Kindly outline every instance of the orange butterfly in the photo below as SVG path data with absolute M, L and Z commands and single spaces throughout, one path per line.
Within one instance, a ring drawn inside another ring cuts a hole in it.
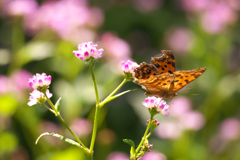
M 134 76 L 135 80 L 134 83 L 140 84 L 144 90 L 148 91 L 144 94 L 147 96 L 157 96 L 163 98 L 172 98 L 176 96 L 178 91 L 191 82 L 201 75 L 203 74 L 206 69 L 207 68 L 200 68 L 192 70 L 186 71 L 175 71 L 175 59 L 173 53 L 169 50 L 162 50 L 163 55 L 160 57 L 152 57 L 151 62 L 153 64 L 148 64 L 144 62 L 140 64 L 140 67 L 136 68 L 135 67 L 134 73 L 135 72 Z

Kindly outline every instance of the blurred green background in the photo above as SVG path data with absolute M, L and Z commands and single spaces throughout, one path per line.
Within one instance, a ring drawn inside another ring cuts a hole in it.
M 175 55 L 177 70 L 189 70 L 204 67 L 208 68 L 204 74 L 180 92 L 171 105 L 170 118 L 160 115 L 154 116 L 161 122 L 149 140 L 153 147 L 152 151 L 142 159 L 167 160 L 240 160 L 240 89 L 239 85 L 240 77 L 240 27 L 239 20 L 240 0 L 234 0 L 102 0 L 98 1 L 76 0 L 0 0 L 0 122 L 0 160 L 69 160 L 86 159 L 85 154 L 76 147 L 70 145 L 54 137 L 43 137 L 36 146 L 35 141 L 42 132 L 55 132 L 73 138 L 70 134 L 54 115 L 41 106 L 27 106 L 29 95 L 32 90 L 28 85 L 28 79 L 34 74 L 43 72 L 52 76 L 50 91 L 53 95 L 52 99 L 53 103 L 61 96 L 61 113 L 66 121 L 85 144 L 89 146 L 92 128 L 92 124 L 95 108 L 95 96 L 89 69 L 84 63 L 73 55 L 72 51 L 77 49 L 77 45 L 84 42 L 92 41 L 105 50 L 103 56 L 96 65 L 94 69 L 99 89 L 100 100 L 102 100 L 119 85 L 123 78 L 121 67 L 121 62 L 129 59 L 138 63 L 146 62 L 150 63 L 151 57 L 158 56 L 162 49 L 172 50 Z M 145 99 L 143 88 L 129 81 L 121 90 L 137 89 L 105 105 L 101 110 L 94 155 L 96 160 L 128 160 L 130 147 L 121 140 L 124 139 L 132 139 L 138 145 L 146 127 L 146 122 L 150 117 L 148 111 L 142 104 Z M 190 94 L 200 94 L 200 96 L 194 96 Z

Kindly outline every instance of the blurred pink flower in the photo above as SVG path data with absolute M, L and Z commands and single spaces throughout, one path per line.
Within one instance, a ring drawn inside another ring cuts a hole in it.
M 29 72 L 25 70 L 17 70 L 15 71 L 11 74 L 10 79 L 12 83 L 13 85 L 14 83 L 14 88 L 17 90 L 26 90 L 24 89 L 30 90 L 31 88 L 28 83 L 26 83 L 32 76 L 33 75 Z
M 104 20 L 104 18 L 103 11 L 100 9 L 96 7 L 92 7 L 94 8 L 90 8 L 90 12 L 89 21 L 88 19 L 87 24 L 93 27 L 99 27 L 103 24 Z
M 139 11 L 145 13 L 153 11 L 161 7 L 163 3 L 163 0 L 134 0 L 133 3 L 134 7 Z
M 76 37 L 73 36 L 76 32 L 78 35 L 78 30 L 84 27 L 91 26 L 87 28 L 94 27 L 98 27 L 103 24 L 104 18 L 103 13 L 98 7 L 90 8 L 87 0 L 60 0 L 58 1 L 45 1 L 39 8 L 35 13 L 30 16 L 26 17 L 25 23 L 25 27 L 31 34 L 35 34 L 43 29 L 50 29 L 56 32 L 61 38 L 66 40 L 70 40 L 74 42 L 76 41 Z M 83 38 L 81 38 L 87 40 L 87 37 Z M 92 28 L 91 30 L 95 32 Z M 94 35 L 96 34 L 91 34 Z
M 222 32 L 227 26 L 228 24 L 233 22 L 236 21 L 237 17 L 237 15 L 235 11 L 227 5 L 225 3 L 221 3 L 220 2 L 216 3 L 212 3 L 208 8 L 203 15 L 201 20 L 201 24 L 203 28 L 206 32 L 214 34 Z
M 142 160 L 167 160 L 166 156 L 163 154 L 156 151 L 149 151 L 151 152 L 147 152 L 143 157 L 143 158 L 140 159 Z
M 169 30 L 166 35 L 167 43 L 172 50 L 176 53 L 180 53 L 183 54 L 187 52 L 193 47 L 194 41 L 194 35 L 192 31 L 186 28 L 173 28 Z
M 9 16 L 27 16 L 33 14 L 37 9 L 38 5 L 36 0 L 3 0 L 2 4 L 3 6 L 3 13 Z
M 0 76 L 0 94 L 9 93 L 14 93 L 18 95 L 20 95 L 22 94 L 18 92 L 21 92 L 25 90 L 30 90 L 31 88 L 28 83 L 27 83 L 30 77 L 32 77 L 32 74 L 25 70 L 17 70 L 13 71 L 9 77 L 8 77 L 1 75 Z
M 175 117 L 180 117 L 182 116 L 187 112 L 191 110 L 191 103 L 189 99 L 185 97 L 177 97 L 172 101 L 170 102 L 171 110 L 171 115 Z
M 172 140 L 178 138 L 182 133 L 183 129 L 179 123 L 174 121 L 162 121 L 159 126 L 155 129 L 156 134 L 161 138 L 166 139 L 170 139 Z
M 233 140 L 239 138 L 240 134 L 240 123 L 239 119 L 235 118 L 230 118 L 226 119 L 222 122 L 220 126 L 219 137 L 224 140 Z
M 205 120 L 202 114 L 198 112 L 194 111 L 189 111 L 186 113 L 182 116 L 181 115 L 180 121 L 183 126 L 185 126 L 182 128 L 193 130 L 199 130 L 203 127 Z
M 105 32 L 100 38 L 100 43 L 101 45 L 105 50 L 108 56 L 111 61 L 122 62 L 120 61 L 125 61 L 129 60 L 131 55 L 131 51 L 130 47 L 128 43 L 122 39 L 121 39 L 114 34 L 110 32 Z
M 224 0 L 224 2 L 234 9 L 236 10 L 240 10 L 240 1 L 238 0 Z
M 0 75 L 0 94 L 3 94 L 8 92 L 9 90 L 9 86 L 10 88 L 9 84 L 8 79 L 6 76 L 2 75 Z
M 73 131 L 74 133 L 75 131 L 76 135 L 80 137 L 85 136 L 91 133 L 92 129 L 92 124 L 89 120 L 85 119 L 78 118 L 76 119 L 71 123 L 70 127 Z
M 155 129 L 157 134 L 160 138 L 173 139 L 175 139 L 179 137 L 182 133 L 182 131 L 187 129 L 192 130 L 200 130 L 203 126 L 205 122 L 204 116 L 199 112 L 191 110 L 191 103 L 189 99 L 184 97 L 177 97 L 170 103 L 171 113 L 170 111 L 171 116 L 168 118 L 173 118 L 161 122 L 159 126 Z
M 195 11 L 193 12 L 200 11 L 206 9 L 206 8 L 211 0 L 181 0 L 181 4 L 184 9 L 188 11 Z
M 110 153 L 107 158 L 107 160 L 129 160 L 129 157 L 126 153 L 120 152 L 115 151 L 115 152 Z

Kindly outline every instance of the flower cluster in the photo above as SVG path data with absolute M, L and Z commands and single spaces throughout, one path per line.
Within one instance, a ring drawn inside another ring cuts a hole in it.
M 160 138 L 165 139 L 176 139 L 180 137 L 184 132 L 186 130 L 192 130 L 196 131 L 201 129 L 204 126 L 205 120 L 204 116 L 199 112 L 192 109 L 191 101 L 188 98 L 184 97 L 177 97 L 174 99 L 174 103 L 172 102 L 170 103 L 171 107 L 171 117 L 166 119 L 162 120 L 160 125 L 155 129 L 156 133 Z
M 156 114 L 160 113 L 166 116 L 169 116 L 169 112 L 168 114 L 169 109 L 169 105 L 167 105 L 165 101 L 161 98 L 151 97 L 147 97 L 149 98 L 146 98 L 144 102 L 142 104 L 149 109 L 150 113 L 150 114 L 154 116 Z
M 102 57 L 102 54 L 104 50 L 102 49 L 98 49 L 98 45 L 94 45 L 93 42 L 89 42 L 85 43 L 79 44 L 78 49 L 77 51 L 73 51 L 74 55 L 80 59 L 85 61 L 91 58 L 92 56 L 95 59 Z
M 153 128 L 153 129 L 157 127 L 157 125 L 158 127 L 160 123 L 156 120 L 158 119 L 152 119 L 150 126 L 151 124 L 151 128 Z M 147 123 L 150 123 L 150 120 L 147 120 Z
M 51 83 L 51 76 L 48 76 L 44 73 L 41 74 L 37 73 L 37 74 L 33 76 L 33 77 L 29 79 L 29 85 L 34 89 L 32 93 L 30 93 L 30 96 L 28 104 L 30 106 L 37 104 L 43 104 L 46 100 L 46 98 L 44 94 L 45 92 L 47 96 L 49 98 L 53 97 L 52 96 L 52 95 L 47 88 L 49 88 L 49 86 Z
M 33 77 L 29 79 L 29 85 L 34 89 L 39 90 L 40 88 L 40 90 L 45 88 L 46 89 L 48 88 L 51 82 L 51 76 L 47 76 L 45 73 L 39 74 L 37 72 L 37 74 L 33 76 Z
M 184 10 L 188 12 L 193 12 L 194 16 L 198 15 L 201 22 L 201 25 L 204 31 L 211 34 L 218 34 L 222 32 L 227 29 L 228 26 L 234 23 L 236 23 L 239 16 L 238 13 L 240 9 L 240 8 L 236 6 L 239 6 L 239 1 L 237 0 L 224 0 L 220 1 L 212 0 L 203 0 L 199 1 L 193 0 L 182 0 L 180 1 Z
M 123 72 L 127 74 L 128 73 L 134 74 L 134 69 L 140 66 L 135 62 L 133 62 L 129 60 L 126 62 L 122 61 L 121 65 L 122 69 Z
M 96 32 L 97 28 L 101 26 L 104 21 L 104 17 L 103 12 L 100 8 L 96 7 L 91 7 L 88 0 L 50 0 L 42 1 L 42 3 L 38 3 L 37 0 L 2 0 L 1 7 L 3 15 L 8 16 L 23 16 L 23 26 L 27 33 L 28 34 L 35 35 L 44 30 L 51 30 L 58 34 L 60 38 L 69 41 L 76 43 L 80 41 L 83 41 L 91 39 L 95 39 L 97 35 Z M 78 16 L 81 15 L 81 18 Z
M 32 106 L 36 104 L 43 104 L 46 100 L 46 99 L 45 95 L 41 92 L 37 90 L 33 90 L 33 91 L 34 92 L 30 93 L 29 101 L 30 100 L 28 103 L 29 106 Z M 50 90 L 46 90 L 46 93 L 49 99 L 50 97 L 51 99 L 52 95 L 49 91 Z

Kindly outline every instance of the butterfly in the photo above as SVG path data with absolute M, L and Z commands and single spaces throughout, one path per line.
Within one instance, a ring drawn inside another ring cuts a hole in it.
M 162 98 L 169 98 L 171 99 L 177 95 L 177 93 L 176 92 L 180 90 L 188 84 L 204 73 L 206 69 L 205 67 L 186 71 L 183 70 L 175 71 L 175 59 L 173 53 L 169 50 L 162 50 L 163 55 L 160 57 L 152 57 L 151 59 L 151 63 L 153 64 L 148 64 L 144 62 L 140 64 L 140 66 L 134 69 L 134 83 L 141 85 L 144 90 L 148 91 L 144 94 L 147 96 L 156 96 Z

